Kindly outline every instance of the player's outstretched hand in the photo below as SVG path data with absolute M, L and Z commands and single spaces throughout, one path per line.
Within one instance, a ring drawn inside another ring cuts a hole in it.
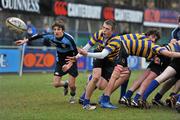
M 27 39 L 22 39 L 24 40 L 19 40 L 15 41 L 16 46 L 17 45 L 21 45 L 27 42 L 29 40 Z
M 171 39 L 170 43 L 175 44 L 176 44 L 177 40 L 175 39 Z
M 78 48 L 78 51 L 81 55 L 86 56 L 87 56 L 88 52 L 85 50 L 81 48 Z
M 74 63 L 70 62 L 62 66 L 63 73 L 64 72 L 65 72 L 70 69 L 73 64 Z
M 71 63 L 76 62 L 76 60 L 77 60 L 75 56 L 71 57 L 72 56 L 67 56 L 66 59 L 65 58 L 67 65 L 69 62 L 73 62 Z

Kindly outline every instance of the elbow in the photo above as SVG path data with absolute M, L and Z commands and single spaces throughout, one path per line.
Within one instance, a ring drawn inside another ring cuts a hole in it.
M 98 56 L 98 59 L 103 59 L 107 56 L 102 54 Z
M 100 56 L 99 59 L 104 59 L 106 57 L 104 56 Z
M 169 52 L 166 56 L 171 57 L 173 56 L 173 53 Z

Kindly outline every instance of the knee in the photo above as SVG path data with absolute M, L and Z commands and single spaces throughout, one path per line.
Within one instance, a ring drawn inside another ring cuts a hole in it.
M 96 84 L 99 80 L 101 78 L 98 76 L 93 76 L 92 80 L 91 81 Z
M 53 83 L 53 85 L 56 89 L 57 88 L 60 86 L 59 83 Z
M 102 86 L 98 86 L 99 91 L 100 90 L 104 90 L 106 88 Z

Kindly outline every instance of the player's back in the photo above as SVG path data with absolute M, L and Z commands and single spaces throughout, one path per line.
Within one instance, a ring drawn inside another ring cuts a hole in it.
M 121 38 L 121 39 L 124 45 L 127 49 L 128 50 L 128 54 L 131 55 L 143 57 L 147 57 L 145 58 L 150 59 L 153 57 L 154 57 L 153 51 L 155 53 L 159 52 L 159 51 L 161 47 L 157 45 L 154 44 L 146 35 L 142 34 L 127 34 L 119 37 Z

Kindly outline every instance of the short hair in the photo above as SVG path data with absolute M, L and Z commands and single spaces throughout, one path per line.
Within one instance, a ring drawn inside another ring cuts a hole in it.
M 156 42 L 159 38 L 160 40 L 160 35 L 159 31 L 155 30 L 150 30 L 144 34 L 147 36 L 154 35 L 156 36 L 156 40 L 155 38 Z
M 58 27 L 61 28 L 64 32 L 65 28 L 64 22 L 60 21 L 55 21 L 52 25 L 52 30 L 54 27 Z
M 106 24 L 112 26 L 112 30 L 115 30 L 116 25 L 115 21 L 110 19 L 111 20 L 107 20 L 103 22 Z

